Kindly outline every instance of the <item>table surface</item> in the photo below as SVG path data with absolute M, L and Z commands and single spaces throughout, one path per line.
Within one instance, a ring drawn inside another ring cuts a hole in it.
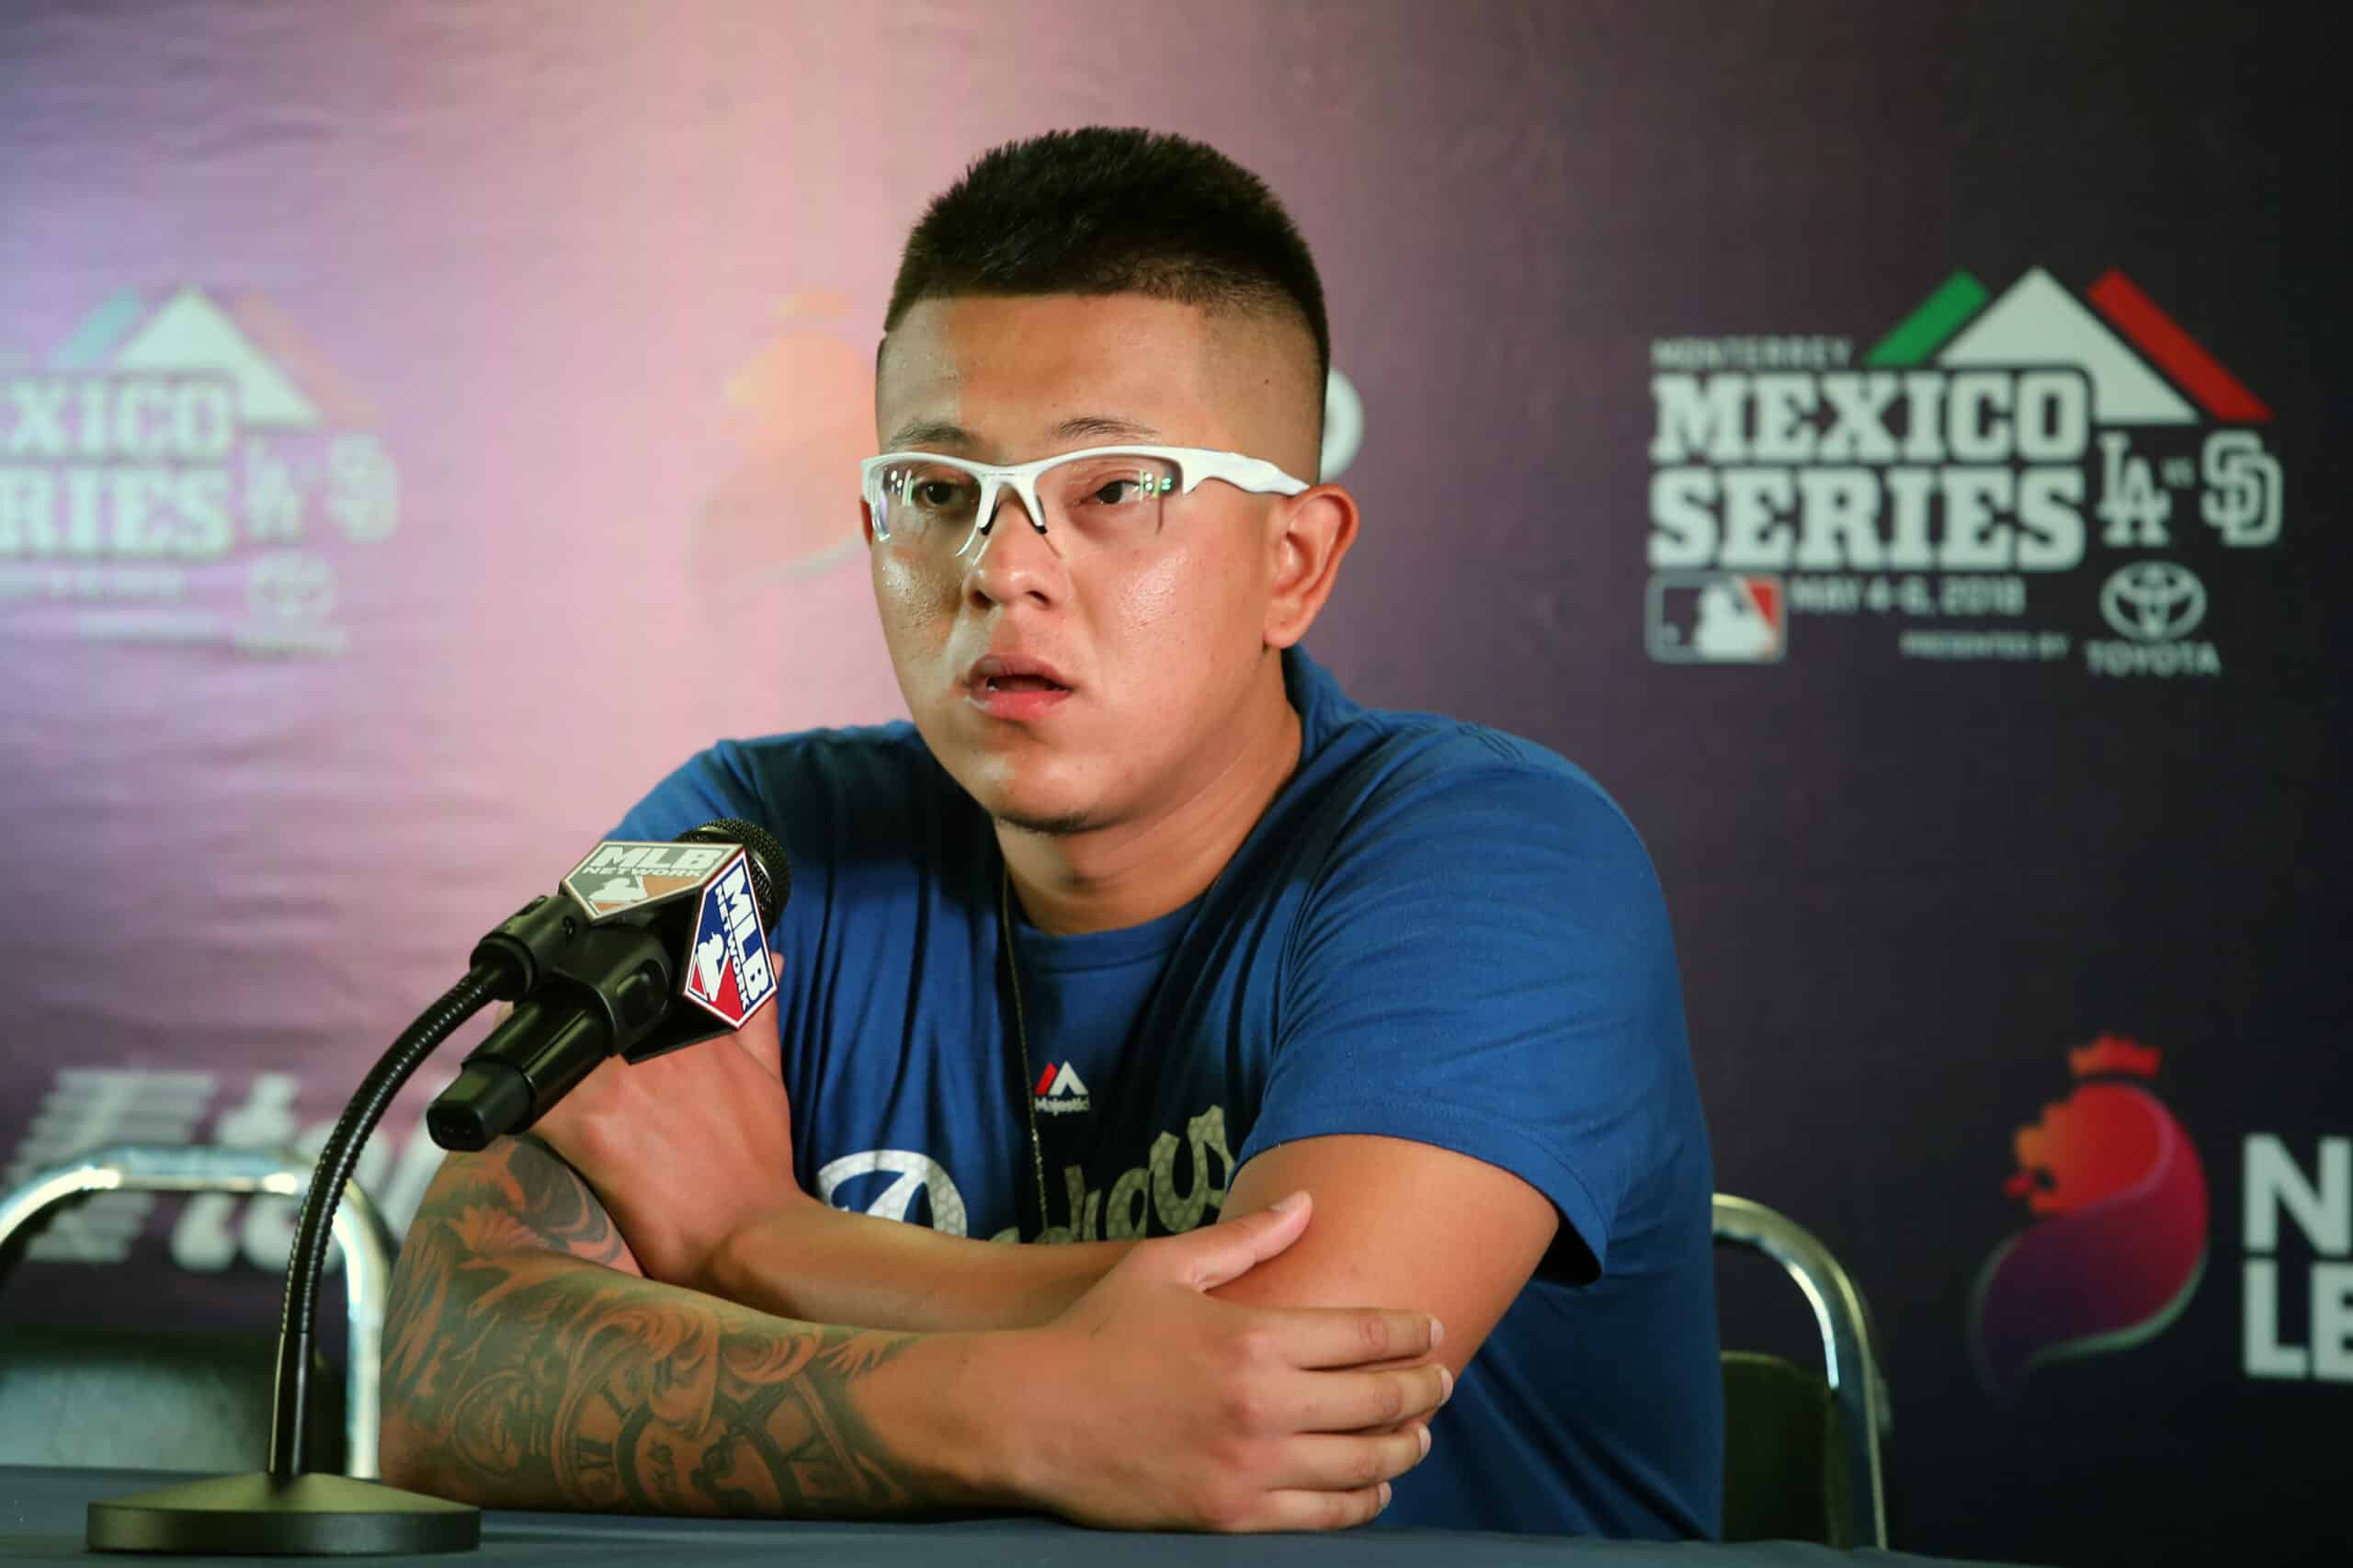
M 1276 1567 L 1347 1564 L 1350 1568 L 1498 1568 L 1509 1563 L 1575 1563 L 1581 1568 L 1907 1568 L 1953 1561 L 1880 1551 L 1844 1552 L 1803 1543 L 1675 1544 L 1401 1529 L 1246 1538 L 1091 1531 L 1050 1518 L 1028 1517 L 911 1524 L 668 1519 L 493 1511 L 484 1515 L 480 1553 L 347 1559 L 354 1563 L 565 1563 L 691 1562 L 693 1568 L 937 1568 L 940 1564 L 1048 1568 L 1197 1568 L 1239 1561 Z M 206 1559 L 92 1554 L 85 1545 L 87 1504 L 196 1478 L 160 1472 L 0 1466 L 0 1562 L 284 1562 L 290 1558 Z

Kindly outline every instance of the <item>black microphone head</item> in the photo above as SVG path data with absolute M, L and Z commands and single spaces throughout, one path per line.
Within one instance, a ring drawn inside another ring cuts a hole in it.
M 790 894 L 790 867 L 782 846 L 774 835 L 756 824 L 733 818 L 715 820 L 678 835 L 677 843 L 736 843 L 745 848 L 763 927 L 772 932 L 775 921 Z

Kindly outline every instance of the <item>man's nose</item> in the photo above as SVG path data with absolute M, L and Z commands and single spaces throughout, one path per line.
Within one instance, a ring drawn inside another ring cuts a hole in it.
M 1057 601 L 1066 582 L 1063 562 L 1050 535 L 1039 531 L 1021 498 L 1009 487 L 999 496 L 995 514 L 978 542 L 967 572 L 967 591 L 978 605 L 1008 604 L 1025 597 L 1044 604 Z

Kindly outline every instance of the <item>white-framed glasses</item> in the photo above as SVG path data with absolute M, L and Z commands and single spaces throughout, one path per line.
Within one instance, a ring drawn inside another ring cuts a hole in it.
M 1158 531 L 1165 498 L 1191 493 L 1204 481 L 1216 480 L 1250 493 L 1297 495 L 1311 487 L 1268 461 L 1232 452 L 1193 448 L 1133 446 L 1085 449 L 1009 467 L 994 467 L 940 454 L 905 451 L 876 455 L 861 463 L 862 490 L 877 540 L 903 549 L 962 556 L 988 533 L 1006 491 L 1017 496 L 1031 525 L 1042 535 L 1056 527 L 1093 544 L 1147 540 Z

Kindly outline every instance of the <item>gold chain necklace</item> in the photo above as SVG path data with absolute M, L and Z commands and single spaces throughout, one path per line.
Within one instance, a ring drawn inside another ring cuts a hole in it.
M 1032 1157 L 1041 1237 L 1048 1225 L 1046 1186 L 1041 1145 L 1039 1133 L 1017 958 L 1009 910 L 1009 866 L 1001 867 L 999 913 L 1000 939 L 1004 951 L 1014 1008 L 1020 1074 L 1017 1088 L 1025 1115 L 1029 1143 Z

